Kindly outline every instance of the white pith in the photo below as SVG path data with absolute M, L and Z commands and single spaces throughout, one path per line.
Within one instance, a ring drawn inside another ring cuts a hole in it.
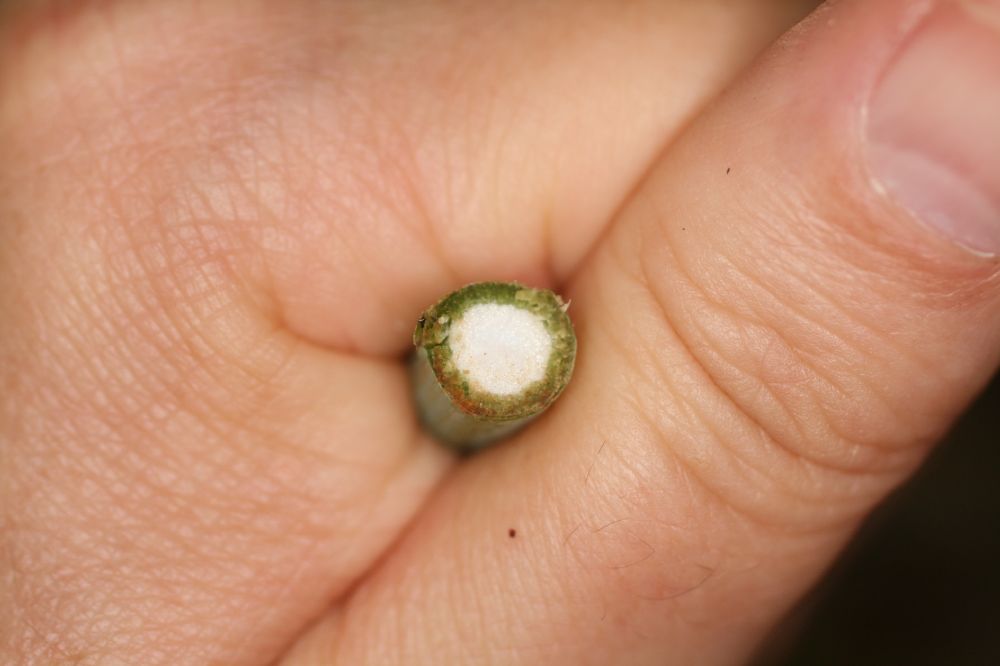
M 534 383 L 544 378 L 551 353 L 551 339 L 541 319 L 527 310 L 511 305 L 485 303 L 471 306 L 451 325 L 448 340 L 455 366 L 477 389 L 501 396 L 518 394 Z

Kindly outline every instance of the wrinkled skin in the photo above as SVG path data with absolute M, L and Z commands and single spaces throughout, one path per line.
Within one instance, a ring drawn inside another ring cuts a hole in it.
M 780 38 L 810 7 L 781 1 L 476 3 L 176 1 L 9 6 L 0 24 L 0 658 L 3 664 L 726 664 L 743 662 L 782 613 L 817 579 L 873 504 L 904 479 L 994 371 L 1000 332 L 996 261 L 963 251 L 922 227 L 864 177 L 859 113 L 913 2 L 837 1 Z M 409 401 L 402 362 L 417 313 L 457 285 L 486 278 L 556 287 L 568 298 L 581 345 L 576 376 L 559 403 L 521 435 L 471 459 L 457 460 L 419 432 Z

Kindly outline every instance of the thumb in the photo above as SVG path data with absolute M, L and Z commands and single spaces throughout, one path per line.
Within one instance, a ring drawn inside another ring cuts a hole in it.
M 383 636 L 403 637 L 404 653 L 381 663 L 494 663 L 482 651 L 496 645 L 503 664 L 575 663 L 732 663 L 745 657 L 773 621 L 813 582 L 866 512 L 908 473 L 994 371 L 1000 349 L 1000 124 L 1000 2 L 832 2 L 788 35 L 674 144 L 625 209 L 570 290 L 580 341 L 577 376 L 553 411 L 520 439 L 462 465 L 393 555 L 322 632 L 348 663 L 364 663 Z
M 727 485 L 733 504 L 783 524 L 815 529 L 843 521 L 848 526 L 909 472 L 996 370 L 1000 348 L 1000 123 L 1000 2 L 891 2 L 875 4 L 845 1 L 824 8 L 803 25 L 676 147 L 656 172 L 621 227 L 622 243 L 636 243 L 635 260 L 652 301 L 685 355 L 725 399 L 710 419 L 746 428 L 723 434 L 729 450 L 808 503 L 775 502 L 754 483 Z M 721 468 L 701 451 L 680 454 L 710 477 Z
M 910 470 L 995 371 L 1000 350 L 1000 123 L 1000 2 L 855 2 L 833 2 L 804 23 L 678 143 L 651 178 L 617 229 L 617 242 L 632 259 L 658 314 L 683 358 L 723 397 L 709 419 L 741 428 L 722 432 L 727 449 L 796 494 L 815 495 L 808 507 L 774 501 L 755 484 L 726 484 L 732 503 L 785 524 L 798 521 L 813 530 L 819 521 L 852 521 Z M 722 470 L 717 459 L 674 443 L 671 448 L 710 477 Z M 593 311 L 606 322 L 624 314 Z

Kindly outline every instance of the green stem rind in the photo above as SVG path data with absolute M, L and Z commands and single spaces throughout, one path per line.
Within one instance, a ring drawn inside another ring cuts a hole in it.
M 413 337 L 416 348 L 410 366 L 415 399 L 420 417 L 428 431 L 443 442 L 462 449 L 476 448 L 512 433 L 548 408 L 568 384 L 575 362 L 576 340 L 572 324 L 566 312 L 567 307 L 559 296 L 548 290 L 525 287 L 515 283 L 485 282 L 472 284 L 453 292 L 425 311 L 418 321 Z M 485 391 L 454 365 L 448 333 L 467 309 L 478 304 L 511 305 L 534 314 L 543 325 L 550 338 L 551 348 L 544 376 L 513 395 L 498 395 Z

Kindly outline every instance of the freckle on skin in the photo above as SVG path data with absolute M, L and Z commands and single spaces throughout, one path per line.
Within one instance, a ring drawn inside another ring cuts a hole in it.
M 513 527 L 508 530 L 508 535 L 511 539 L 512 538 L 516 537 L 516 531 Z

